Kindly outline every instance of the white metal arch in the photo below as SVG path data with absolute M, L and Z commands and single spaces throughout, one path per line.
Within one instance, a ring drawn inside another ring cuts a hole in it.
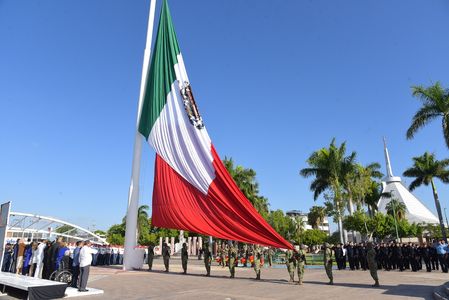
M 25 233 L 32 236 L 34 235 L 45 236 L 49 238 L 52 236 L 61 236 L 69 239 L 78 240 L 86 240 L 88 239 L 97 244 L 107 244 L 105 239 L 87 229 L 79 226 L 56 218 L 27 213 L 15 212 L 10 212 L 9 220 L 7 228 L 7 231 L 13 233 L 21 233 L 23 238 Z M 65 225 L 70 227 L 67 231 L 61 232 L 56 232 L 55 230 Z

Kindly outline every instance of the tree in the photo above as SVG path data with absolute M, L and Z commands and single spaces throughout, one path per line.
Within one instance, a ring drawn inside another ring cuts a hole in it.
M 369 215 L 373 216 L 378 209 L 377 204 L 382 194 L 382 186 L 378 182 L 372 181 L 364 200 L 364 201 L 367 206 Z
M 293 222 L 288 222 L 290 226 L 289 231 L 288 230 L 291 239 L 293 239 L 297 244 L 301 243 L 301 239 L 302 235 L 306 230 L 306 223 L 302 217 L 298 216 L 297 216 L 292 219 Z
M 102 230 L 97 229 L 97 230 L 94 231 L 94 234 L 101 236 L 105 236 L 106 234 L 106 232 Z
M 232 158 L 225 157 L 223 163 L 229 173 L 232 177 L 239 188 L 246 197 L 251 203 L 258 212 L 266 219 L 268 218 L 269 210 L 269 204 L 268 199 L 264 197 L 259 195 L 259 188 L 258 184 L 256 180 L 256 173 L 253 169 L 249 168 L 245 168 L 242 166 L 235 166 Z
M 330 211 L 337 220 L 340 234 L 340 241 L 344 243 L 342 218 L 344 210 L 343 194 L 344 190 L 344 183 L 346 174 L 351 171 L 350 165 L 355 159 L 355 152 L 353 152 L 348 156 L 346 156 L 346 144 L 345 142 L 338 146 L 336 144 L 334 138 L 328 148 L 323 148 L 312 153 L 310 157 L 307 160 L 308 167 L 301 170 L 300 173 L 303 177 L 314 177 L 309 189 L 314 192 L 314 200 L 317 200 L 320 194 L 328 191 L 328 196 L 332 201 Z
M 296 226 L 293 219 L 290 217 L 284 214 L 283 210 L 277 209 L 279 210 L 271 211 L 268 217 L 268 223 L 272 226 L 274 230 L 280 234 L 284 238 L 289 240 L 294 239 L 295 236 Z
M 122 224 L 115 224 L 110 227 L 107 232 L 107 241 L 112 244 L 123 245 L 124 241 L 125 231 L 126 227 L 124 222 L 120 223 Z
M 325 216 L 326 216 L 326 211 L 325 207 L 319 206 L 315 206 L 311 207 L 309 212 L 308 215 L 308 224 L 312 226 L 313 229 L 317 229 L 323 224 Z
M 320 230 L 316 229 L 311 229 L 313 230 L 306 230 L 306 231 L 302 233 L 301 238 L 302 243 L 309 246 L 317 245 L 321 245 L 322 244 L 326 241 L 327 235 L 326 233 Z
M 422 156 L 414 157 L 413 160 L 413 166 L 407 169 L 403 174 L 405 176 L 415 178 L 408 188 L 412 191 L 423 184 L 427 186 L 431 183 L 436 208 L 438 215 L 441 230 L 444 240 L 446 240 L 446 231 L 444 223 L 440 204 L 436 187 L 434 182 L 434 178 L 440 179 L 444 183 L 449 183 L 449 171 L 447 168 L 449 165 L 449 159 L 445 159 L 440 161 L 436 160 L 435 155 L 425 152 Z M 449 118 L 447 123 L 449 126 Z
M 140 239 L 140 234 L 144 232 L 148 232 L 149 230 L 149 220 L 148 222 L 149 217 L 148 213 L 149 207 L 148 205 L 141 205 L 138 209 L 138 213 L 137 224 L 138 226 L 137 235 Z
M 425 126 L 433 120 L 442 117 L 442 126 L 444 138 L 447 146 L 449 149 L 449 89 L 444 89 L 438 81 L 435 84 L 428 87 L 420 86 L 412 86 L 412 95 L 422 101 L 422 105 L 412 118 L 412 123 L 408 129 L 406 135 L 407 139 L 413 139 L 417 131 Z
M 386 208 L 387 214 L 397 218 L 398 221 L 405 219 L 406 207 L 404 203 L 398 201 L 397 199 L 393 198 L 386 204 Z

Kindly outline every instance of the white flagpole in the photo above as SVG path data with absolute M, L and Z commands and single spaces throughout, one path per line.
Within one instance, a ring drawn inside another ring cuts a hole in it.
M 143 137 L 138 131 L 139 122 L 145 93 L 145 88 L 147 79 L 147 75 L 150 62 L 150 58 L 152 38 L 155 12 L 156 0 L 150 0 L 150 6 L 148 23 L 146 45 L 144 54 L 140 92 L 138 105 L 136 131 L 133 156 L 131 181 L 130 183 L 126 221 L 125 244 L 123 270 L 131 270 L 135 267 L 140 267 L 142 263 L 137 261 L 137 257 L 134 255 L 134 250 L 137 243 L 137 218 L 139 203 L 139 182 L 140 172 L 141 156 Z

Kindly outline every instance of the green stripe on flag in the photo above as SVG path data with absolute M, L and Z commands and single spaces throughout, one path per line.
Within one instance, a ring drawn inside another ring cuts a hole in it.
M 164 0 L 161 12 L 155 44 L 153 50 L 151 62 L 149 71 L 148 71 L 142 110 L 139 122 L 139 131 L 147 140 L 151 130 L 166 102 L 166 99 L 171 90 L 171 85 L 176 79 L 174 65 L 177 64 L 177 56 L 180 52 L 177 40 L 168 5 L 166 0 Z

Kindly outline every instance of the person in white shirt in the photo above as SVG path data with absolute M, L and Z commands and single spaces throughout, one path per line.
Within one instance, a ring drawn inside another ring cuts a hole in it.
M 46 240 L 40 242 L 34 254 L 33 252 L 33 263 L 36 263 L 36 269 L 34 275 L 35 278 L 42 278 L 41 276 L 43 265 L 44 250 L 46 247 Z
M 80 276 L 80 281 L 79 290 L 80 292 L 84 292 L 88 291 L 86 288 L 89 275 L 90 267 L 90 266 L 92 262 L 92 255 L 96 253 L 98 251 L 91 248 L 91 242 L 87 240 L 87 241 L 84 242 L 84 246 L 81 248 L 79 256 Z

